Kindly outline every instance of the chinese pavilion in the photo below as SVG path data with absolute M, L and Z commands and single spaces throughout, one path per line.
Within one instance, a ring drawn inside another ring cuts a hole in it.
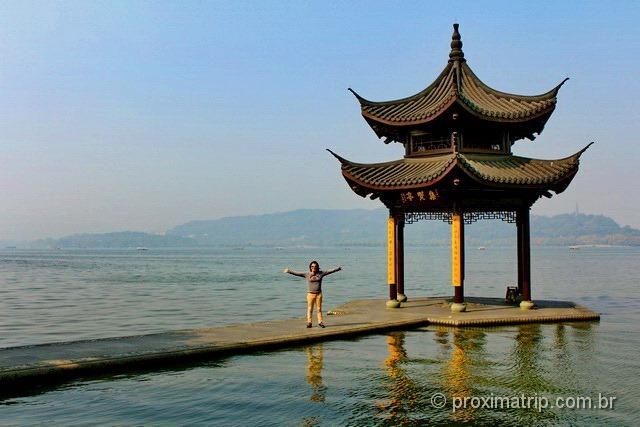
M 339 160 L 343 177 L 354 192 L 362 197 L 379 198 L 389 210 L 388 227 L 388 263 L 389 307 L 398 307 L 406 298 L 404 287 L 404 225 L 423 219 L 443 220 L 451 224 L 452 282 L 454 293 L 451 311 L 464 311 L 464 226 L 480 219 L 500 219 L 517 225 L 518 290 L 521 296 L 521 308 L 528 309 L 534 306 L 531 300 L 529 211 L 535 200 L 565 191 L 578 170 L 580 156 L 588 147 L 571 156 L 555 160 L 533 159 L 512 155 L 512 145 L 523 138 L 534 139 L 536 134 L 540 134 L 555 108 L 559 89 L 567 79 L 546 93 L 534 96 L 515 95 L 494 90 L 482 82 L 469 67 L 464 56 L 458 24 L 454 24 L 448 63 L 434 82 L 425 89 L 410 97 L 384 102 L 369 101 L 350 89 L 360 103 L 362 115 L 378 137 L 388 144 L 392 142 L 404 144 L 405 158 L 384 163 L 366 164 L 352 162 L 330 151 Z

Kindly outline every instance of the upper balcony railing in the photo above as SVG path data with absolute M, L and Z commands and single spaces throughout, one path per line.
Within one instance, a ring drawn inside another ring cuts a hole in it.
M 434 136 L 430 134 L 412 135 L 407 150 L 407 156 L 417 156 L 448 153 L 454 151 L 473 153 L 483 153 L 506 154 L 510 154 L 508 142 L 504 138 L 492 140 L 488 139 L 469 138 L 465 139 L 461 133 L 453 132 L 448 136 Z
M 410 155 L 416 155 L 427 154 L 435 152 L 447 151 L 447 152 L 452 150 L 452 139 L 449 137 L 437 137 L 435 138 L 430 135 L 419 135 L 417 136 L 412 136 L 410 144 Z

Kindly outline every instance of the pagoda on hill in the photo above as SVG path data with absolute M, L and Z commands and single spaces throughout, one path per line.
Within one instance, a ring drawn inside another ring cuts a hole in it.
M 424 90 L 410 97 L 384 102 L 369 101 L 350 89 L 359 101 L 362 115 L 379 138 L 384 138 L 385 143 L 402 143 L 405 150 L 404 158 L 388 162 L 371 164 L 354 163 L 330 151 L 340 162 L 343 177 L 354 192 L 362 197 L 379 198 L 389 210 L 388 227 L 388 261 L 389 307 L 398 307 L 406 298 L 404 287 L 404 225 L 425 219 L 443 220 L 451 224 L 453 302 L 450 308 L 456 313 L 464 310 L 464 225 L 480 219 L 500 219 L 517 225 L 518 292 L 521 296 L 521 308 L 528 309 L 534 306 L 531 299 L 529 210 L 541 196 L 549 197 L 566 189 L 579 169 L 579 157 L 588 147 L 571 156 L 555 160 L 533 159 L 512 155 L 512 145 L 525 137 L 532 140 L 539 134 L 555 109 L 558 91 L 567 79 L 546 93 L 534 96 L 515 95 L 498 91 L 484 84 L 467 65 L 457 24 L 454 25 L 448 63 L 436 80 Z

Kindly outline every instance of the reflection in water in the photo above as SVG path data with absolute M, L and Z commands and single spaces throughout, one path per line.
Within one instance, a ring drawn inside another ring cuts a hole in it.
M 325 400 L 326 387 L 322 381 L 323 357 L 323 347 L 322 342 L 313 346 L 309 346 L 306 350 L 307 356 L 307 361 L 306 380 L 312 389 L 312 393 L 310 400 L 314 402 L 324 402 Z
M 442 326 L 437 326 L 436 329 L 434 339 L 439 345 L 438 347 L 442 354 L 443 358 L 447 358 L 451 347 L 449 341 L 449 328 Z
M 410 413 L 415 410 L 419 398 L 421 394 L 419 387 L 410 379 L 402 365 L 407 361 L 407 354 L 404 346 L 405 338 L 405 332 L 392 332 L 387 337 L 387 346 L 389 355 L 384 362 L 386 374 L 389 380 L 388 385 L 389 392 L 387 401 L 377 403 L 378 410 L 385 415 L 386 420 L 392 424 L 397 425 L 405 423 L 409 420 Z
M 566 336 L 565 325 L 561 323 L 556 325 L 554 336 L 554 346 L 557 350 L 566 351 Z
M 302 424 L 305 427 L 311 427 L 319 425 L 320 421 L 320 419 L 319 418 L 314 416 L 315 417 L 308 417 L 303 419 Z
M 526 324 L 517 326 L 518 331 L 515 338 L 512 354 L 514 371 L 513 386 L 518 390 L 528 395 L 539 393 L 550 390 L 552 386 L 550 382 L 545 379 L 547 371 L 545 361 L 547 357 L 543 340 L 542 328 L 541 324 Z
M 513 361 L 512 368 L 506 373 L 513 376 L 506 383 L 516 394 L 531 397 L 541 396 L 546 397 L 571 395 L 576 393 L 575 372 L 572 360 L 572 354 L 571 342 L 567 340 L 566 325 L 561 323 L 553 326 L 538 324 L 518 325 L 514 345 L 509 358 Z M 521 418 L 531 420 L 546 421 L 557 420 L 558 414 L 552 411 L 540 411 L 536 408 L 523 408 L 518 411 Z M 553 335 L 546 333 L 551 345 L 545 342 L 544 327 L 549 332 L 553 331 Z
M 576 354 L 590 359 L 592 354 L 596 349 L 594 345 L 595 342 L 594 337 L 595 332 L 594 329 L 598 328 L 598 323 L 592 322 L 576 322 L 570 324 L 576 347 Z
M 325 401 L 326 387 L 323 383 L 322 377 L 323 361 L 323 343 L 319 343 L 315 345 L 306 347 L 307 360 L 306 371 L 306 381 L 311 387 L 312 393 L 309 399 L 313 402 L 324 403 Z M 302 418 L 302 426 L 309 427 L 319 425 L 320 421 L 320 418 L 316 416 Z
M 554 370 L 563 371 L 571 371 L 572 360 L 570 347 L 568 344 L 565 324 L 560 323 L 555 325 L 553 339 Z
M 449 361 L 443 366 L 442 379 L 442 386 L 450 401 L 455 398 L 463 400 L 474 396 L 474 386 L 477 381 L 473 372 L 474 365 L 482 365 L 482 354 L 485 343 L 485 334 L 482 330 L 472 329 L 459 329 L 457 328 L 452 331 L 453 337 L 453 349 L 451 352 Z M 471 407 L 458 409 L 452 416 L 454 421 L 463 422 L 473 421 L 475 409 Z M 447 348 L 451 347 L 445 337 L 436 335 L 436 341 Z
M 581 364 L 591 363 L 594 352 L 594 332 L 592 328 L 594 324 L 590 322 L 583 322 L 581 323 L 557 324 L 555 327 L 553 345 L 554 352 L 553 367 L 557 372 L 563 372 L 562 391 L 571 391 L 580 387 L 579 374 Z M 550 382 L 559 383 L 552 375 L 549 379 Z
M 414 350 L 412 338 L 422 341 L 425 337 L 413 332 L 394 332 L 386 337 L 388 356 L 384 361 L 384 394 L 377 396 L 377 416 L 382 416 L 384 425 L 405 425 L 423 422 L 428 424 L 467 423 L 490 424 L 494 422 L 525 425 L 529 422 L 557 422 L 559 414 L 553 410 L 539 411 L 537 407 L 528 408 L 513 402 L 522 396 L 534 399 L 538 396 L 546 397 L 575 394 L 580 387 L 573 362 L 576 345 L 588 345 L 589 327 L 584 325 L 578 330 L 569 329 L 572 325 L 553 325 L 529 324 L 503 329 L 432 327 L 436 356 L 423 358 L 408 355 Z M 434 393 L 445 393 L 448 403 L 445 408 L 434 408 L 430 399 Z M 501 397 L 509 398 L 511 403 L 493 407 L 479 405 L 480 399 L 493 397 L 494 405 L 500 405 Z M 458 402 L 467 401 L 467 405 L 452 411 L 453 398 Z M 583 334 L 581 344 L 574 341 L 572 334 Z M 488 342 L 491 337 L 491 347 Z

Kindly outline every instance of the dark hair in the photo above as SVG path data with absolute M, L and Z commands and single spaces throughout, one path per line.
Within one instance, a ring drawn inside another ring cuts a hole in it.
M 309 266 L 309 270 L 311 270 L 311 266 L 315 263 L 318 268 L 319 270 L 319 263 L 316 261 L 314 260 L 310 262 Z

